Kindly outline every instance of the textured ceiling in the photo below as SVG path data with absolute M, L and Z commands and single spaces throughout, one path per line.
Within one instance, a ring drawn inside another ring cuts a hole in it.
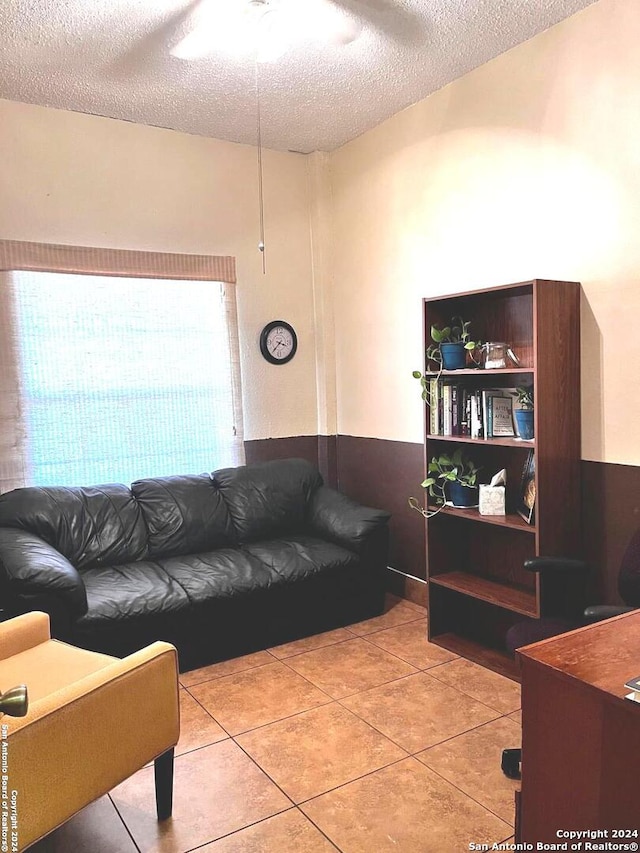
M 264 146 L 305 152 L 334 149 L 481 64 L 589 5 L 594 0 L 269 0 L 276 13 L 300 21 L 300 11 L 309 12 L 313 4 L 330 4 L 331 11 L 348 25 L 351 39 L 347 44 L 325 38 L 303 26 L 289 48 L 276 62 L 259 64 Z M 0 97 L 99 115 L 250 144 L 256 143 L 255 65 L 252 56 L 230 57 L 217 50 L 198 60 L 186 61 L 170 54 L 204 6 L 212 16 L 231 2 L 237 12 L 247 0 L 0 0 Z

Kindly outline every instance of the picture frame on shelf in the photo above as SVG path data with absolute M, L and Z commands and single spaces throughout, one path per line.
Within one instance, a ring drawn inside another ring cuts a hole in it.
M 518 514 L 530 525 L 535 524 L 535 508 L 536 494 L 535 471 L 535 455 L 532 449 L 527 455 L 522 474 L 519 502 L 517 509 Z

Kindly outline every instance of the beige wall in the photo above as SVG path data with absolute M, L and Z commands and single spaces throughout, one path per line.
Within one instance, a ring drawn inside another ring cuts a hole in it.
M 640 311 L 640 5 L 637 0 L 604 0 L 480 68 L 333 153 L 330 159 L 333 223 L 338 433 L 421 442 L 422 410 L 412 370 L 422 366 L 420 297 L 524 280 L 536 277 L 582 281 L 583 370 L 582 374 L 583 458 L 640 465 L 640 358 L 635 327 Z M 559 397 L 558 406 L 574 404 Z
M 113 120 L 0 100 L 0 238 L 173 252 L 233 255 L 237 258 L 239 320 L 245 411 L 246 439 L 317 433 L 316 357 L 307 157 L 290 153 L 264 152 L 264 177 L 267 272 L 263 277 L 259 253 L 256 150 L 250 147 Z M 268 320 L 285 318 L 298 330 L 299 353 L 289 365 L 269 366 L 258 351 L 259 331 Z

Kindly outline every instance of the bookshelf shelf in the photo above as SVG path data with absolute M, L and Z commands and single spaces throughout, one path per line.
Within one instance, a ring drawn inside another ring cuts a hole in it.
M 426 438 L 430 441 L 440 441 L 484 445 L 492 445 L 532 449 L 536 446 L 534 441 L 524 440 L 517 438 L 499 438 L 495 437 L 487 439 L 473 438 L 469 436 L 437 435 L 428 434 Z
M 536 618 L 538 612 L 538 608 L 535 592 L 519 586 L 496 581 L 462 571 L 455 571 L 431 577 L 431 583 L 442 586 L 520 614 Z
M 576 556 L 579 551 L 580 475 L 580 286 L 576 282 L 536 280 L 423 300 L 424 352 L 431 342 L 430 331 L 432 324 L 442 327 L 457 315 L 470 322 L 473 339 L 507 342 L 518 356 L 521 366 L 487 370 L 475 368 L 438 372 L 425 362 L 426 377 L 458 386 L 457 394 L 445 392 L 445 412 L 459 408 L 455 431 L 469 431 L 468 400 L 494 388 L 513 396 L 514 387 L 533 384 L 535 404 L 535 440 L 525 441 L 515 437 L 478 438 L 467 435 L 430 434 L 443 431 L 443 420 L 425 408 L 425 471 L 431 458 L 460 446 L 480 469 L 480 482 L 487 482 L 501 468 L 507 469 L 506 516 L 481 516 L 477 509 L 446 508 L 426 521 L 428 629 L 430 641 L 465 650 L 474 659 L 484 656 L 490 665 L 503 659 L 500 654 L 507 629 L 525 616 L 535 618 L 562 611 L 562 596 L 567 594 L 559 579 L 541 577 L 524 569 L 525 559 L 543 555 Z M 535 522 L 529 525 L 516 511 L 522 500 L 522 476 L 530 456 L 535 466 Z M 452 419 L 446 421 L 449 433 Z
M 467 521 L 493 525 L 522 531 L 531 534 L 535 534 L 536 530 L 535 525 L 530 525 L 520 516 L 514 513 L 509 513 L 503 516 L 493 515 L 481 515 L 476 507 L 468 509 L 464 508 L 444 506 L 440 512 L 446 515 L 466 519 Z
M 513 367 L 511 368 L 497 368 L 486 370 L 479 368 L 469 368 L 454 370 L 430 371 L 425 371 L 425 375 L 431 378 L 435 378 L 439 376 L 445 378 L 451 378 L 462 375 L 470 376 L 474 376 L 478 378 L 486 379 L 494 375 L 517 374 L 531 374 L 534 368 L 528 367 Z

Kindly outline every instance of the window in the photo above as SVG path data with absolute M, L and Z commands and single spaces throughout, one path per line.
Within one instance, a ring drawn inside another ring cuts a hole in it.
M 27 485 L 88 485 L 109 482 L 129 483 L 143 477 L 205 472 L 244 463 L 238 365 L 233 286 L 215 281 L 194 281 L 17 271 L 4 276 L 4 306 L 11 309 L 3 324 L 11 339 L 9 371 L 5 346 L 3 389 L 6 402 L 8 374 L 13 374 L 17 389 L 8 399 L 15 399 L 19 439 L 13 452 L 21 457 L 22 478 Z

